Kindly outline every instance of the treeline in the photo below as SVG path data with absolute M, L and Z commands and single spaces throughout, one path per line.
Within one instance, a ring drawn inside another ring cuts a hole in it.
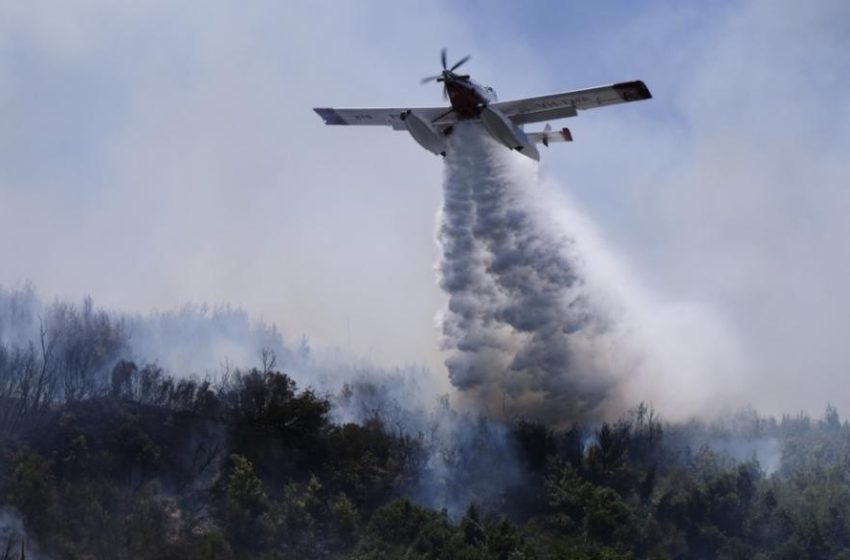
M 0 435 L 8 436 L 16 431 L 27 418 L 42 414 L 58 403 L 92 398 L 102 392 L 108 383 L 109 369 L 127 345 L 128 339 L 122 322 L 113 320 L 106 312 L 95 310 L 91 299 L 86 299 L 81 307 L 58 303 L 50 307 L 48 317 L 40 319 L 36 325 L 26 325 L 37 330 L 35 338 L 7 341 L 0 335 Z M 12 328 L 32 322 L 27 310 L 23 308 L 25 302 L 17 302 L 13 299 L 5 318 Z
M 153 362 L 183 375 L 205 374 L 211 369 L 217 374 L 255 363 L 260 351 L 302 371 L 310 356 L 309 342 L 303 336 L 296 346 L 288 347 L 275 326 L 251 321 L 245 310 L 201 305 L 186 305 L 171 311 L 134 315 L 116 313 L 95 307 L 91 298 L 85 298 L 80 304 L 57 300 L 51 303 L 41 302 L 32 286 L 26 285 L 9 291 L 0 286 L 0 404 L 0 435 L 13 434 L 25 420 L 62 403 L 102 396 L 110 391 L 114 366 L 121 361 Z M 152 373 L 153 366 L 147 365 L 148 373 Z M 142 395 L 143 400 L 152 396 Z
M 556 431 L 529 420 L 503 424 L 463 417 L 444 407 L 435 417 L 454 426 L 453 437 L 387 425 L 378 409 L 365 423 L 333 423 L 331 397 L 300 388 L 269 359 L 262 368 L 233 373 L 217 383 L 173 378 L 156 367 L 121 361 L 109 370 L 95 390 L 67 393 L 60 372 L 52 397 L 33 409 L 30 393 L 9 393 L 0 405 L 0 414 L 17 419 L 14 430 L 4 432 L 0 445 L 0 559 L 19 559 L 25 550 L 28 558 L 266 558 L 577 559 L 706 558 L 850 558 L 850 432 L 832 407 L 820 421 L 802 415 L 774 420 L 750 413 L 725 426 L 662 424 L 651 409 L 641 405 L 618 423 Z M 759 462 L 759 445 L 752 445 L 750 459 L 736 459 L 718 448 L 775 440 L 776 464 L 768 469 Z M 470 501 L 459 511 L 449 505 L 449 497 Z M 349 386 L 333 398 L 356 398 Z

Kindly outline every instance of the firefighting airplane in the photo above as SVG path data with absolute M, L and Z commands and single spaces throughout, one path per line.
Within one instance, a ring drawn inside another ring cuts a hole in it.
M 632 81 L 536 97 L 498 102 L 494 89 L 475 83 L 469 76 L 455 73 L 458 68 L 471 58 L 466 56 L 452 66 L 447 66 L 446 48 L 441 51 L 442 73 L 421 80 L 423 84 L 434 81 L 444 84 L 444 96 L 450 100 L 451 107 L 395 108 L 314 108 L 327 125 L 385 125 L 397 130 L 408 131 L 416 142 L 433 153 L 445 156 L 448 149 L 448 138 L 452 133 L 457 122 L 463 120 L 480 121 L 488 132 L 499 142 L 509 148 L 538 161 L 540 157 L 535 144 L 540 143 L 548 147 L 550 142 L 572 142 L 572 135 L 567 127 L 553 132 L 549 124 L 540 132 L 526 132 L 522 129 L 525 124 L 576 116 L 579 110 L 652 98 L 651 93 L 642 81 Z

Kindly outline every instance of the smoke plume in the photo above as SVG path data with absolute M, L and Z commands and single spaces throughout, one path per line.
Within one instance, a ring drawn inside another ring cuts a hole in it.
M 611 339 L 611 317 L 586 289 L 583 267 L 573 240 L 558 228 L 529 191 L 539 185 L 535 166 L 520 159 L 495 142 L 477 124 L 458 126 L 452 149 L 446 159 L 445 196 L 438 236 L 444 254 L 440 263 L 441 286 L 449 296 L 448 307 L 441 319 L 446 363 L 452 383 L 489 413 L 541 418 L 556 423 L 599 417 L 611 403 L 617 379 L 607 361 Z
M 49 560 L 49 557 L 42 553 L 38 544 L 28 533 L 21 517 L 18 512 L 11 508 L 5 506 L 0 509 L 0 557 L 4 560 Z

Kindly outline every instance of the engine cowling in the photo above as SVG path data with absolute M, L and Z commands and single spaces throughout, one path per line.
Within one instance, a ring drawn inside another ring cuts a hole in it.
M 427 150 L 435 154 L 446 156 L 447 144 L 445 137 L 425 120 L 413 112 L 407 111 L 401 114 L 401 118 L 408 131 L 417 143 Z
M 511 149 L 520 151 L 523 155 L 539 161 L 539 153 L 534 142 L 530 141 L 523 130 L 502 113 L 486 105 L 482 110 L 480 117 L 483 124 L 489 133 L 499 142 Z

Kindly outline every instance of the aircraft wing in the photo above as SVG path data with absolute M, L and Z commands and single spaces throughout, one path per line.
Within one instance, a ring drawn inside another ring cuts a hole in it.
M 625 82 L 579 90 L 530 98 L 491 103 L 490 106 L 496 108 L 510 118 L 515 124 L 523 124 L 576 116 L 577 111 L 619 103 L 649 99 L 652 95 L 643 81 L 637 81 Z
M 314 108 L 315 112 L 324 120 L 326 125 L 379 125 L 390 126 L 396 130 L 407 130 L 401 118 L 401 114 L 406 111 L 410 111 L 437 126 L 454 123 L 457 119 L 455 113 L 451 111 L 451 107 L 427 107 L 425 108 Z

